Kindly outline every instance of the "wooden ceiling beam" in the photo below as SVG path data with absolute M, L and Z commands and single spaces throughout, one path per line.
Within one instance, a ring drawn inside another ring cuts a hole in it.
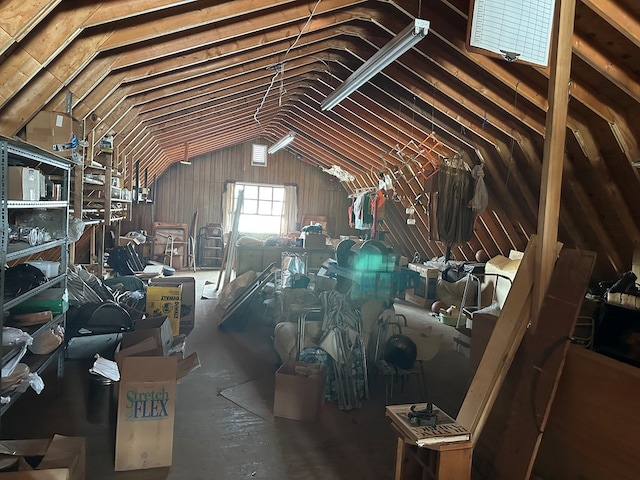
M 578 33 L 574 33 L 573 40 L 573 51 L 578 56 L 586 63 L 596 70 L 623 92 L 631 97 L 636 103 L 640 103 L 640 78 L 622 67 L 614 63 L 610 57 L 608 57 L 592 44 L 589 39 L 583 36 Z
M 39 23 L 35 29 L 18 44 L 13 47 L 12 62 L 0 62 L 0 78 L 4 78 L 8 81 L 0 84 L 0 98 L 11 99 L 37 76 L 70 45 L 75 41 L 82 31 L 82 25 L 84 21 L 97 7 L 96 5 L 85 5 L 65 11 L 61 8 L 54 9 Z M 77 59 L 69 59 L 69 63 L 84 63 L 85 58 Z M 104 32 L 97 36 L 105 38 Z
M 293 61 L 285 73 L 278 75 L 277 71 L 264 68 L 245 73 L 234 70 L 219 72 L 201 78 L 199 82 L 192 81 L 174 85 L 137 95 L 138 102 L 143 105 L 143 113 L 151 112 L 159 110 L 176 109 L 188 109 L 182 105 L 194 106 L 227 93 L 245 89 L 252 90 L 256 85 L 262 88 L 263 94 L 267 94 L 270 83 L 275 82 L 269 93 L 276 95 L 283 81 L 290 84 L 296 81 L 304 81 L 316 78 L 319 68 L 323 65 L 319 62 L 305 63 Z
M 299 21 L 266 30 L 256 31 L 249 30 L 240 36 L 225 38 L 212 37 L 209 33 L 202 33 L 202 39 L 192 39 L 192 43 L 184 43 L 179 54 L 175 54 L 174 39 L 158 45 L 155 49 L 163 51 L 150 52 L 145 47 L 131 48 L 123 54 L 115 65 L 113 69 L 125 69 L 130 72 L 129 81 L 141 80 L 150 76 L 187 68 L 192 68 L 204 63 L 224 60 L 229 56 L 243 56 L 250 52 L 255 59 L 260 59 L 259 49 L 265 49 L 271 52 L 270 55 L 278 54 L 283 55 L 292 45 L 307 21 Z M 339 35 L 341 31 L 334 29 L 354 19 L 354 15 L 343 10 L 311 19 L 295 48 L 319 42 Z M 203 41 L 211 44 L 202 45 Z M 283 61 L 284 57 L 276 60 Z
M 123 20 L 135 18 L 152 13 L 166 10 L 194 3 L 197 0 L 136 0 L 134 3 L 129 0 L 110 0 L 101 2 L 100 6 L 84 23 L 85 28 L 93 27 Z M 165 12 L 166 16 L 170 17 L 170 12 Z
M 601 17 L 621 34 L 636 45 L 640 49 L 640 23 L 631 15 L 620 6 L 617 2 L 610 0 L 580 0 Z
M 0 56 L 8 50 L 15 44 L 19 42 L 23 39 L 46 18 L 62 0 L 51 0 L 47 1 L 39 0 L 10 0 L 3 2 L 2 11 L 3 15 L 0 19 Z
M 314 1 L 302 4 L 288 0 L 262 4 L 255 2 L 244 2 L 230 1 L 222 4 L 167 17 L 155 19 L 142 25 L 133 25 L 122 30 L 103 45 L 103 50 L 126 47 L 154 40 L 151 45 L 146 45 L 147 52 L 142 56 L 151 55 L 155 58 L 161 58 L 177 55 L 192 49 L 205 47 L 215 42 L 230 41 L 235 38 L 250 35 L 288 23 L 306 21 L 313 9 Z M 362 1 L 346 0 L 324 0 L 318 4 L 314 15 L 320 16 L 325 13 L 351 6 Z M 142 61 L 129 55 L 122 66 L 129 65 Z M 244 22 L 224 21 L 249 16 Z M 215 24 L 215 28 L 210 28 L 206 30 L 202 28 Z M 260 10 L 266 10 L 257 15 L 252 15 Z M 270 8 L 279 4 L 283 8 Z

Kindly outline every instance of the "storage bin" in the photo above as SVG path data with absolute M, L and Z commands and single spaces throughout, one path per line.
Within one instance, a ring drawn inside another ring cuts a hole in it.
M 42 261 L 30 261 L 24 262 L 39 269 L 40 269 L 47 278 L 52 278 L 58 276 L 59 272 L 60 262 L 52 261 L 46 261 L 40 260 Z

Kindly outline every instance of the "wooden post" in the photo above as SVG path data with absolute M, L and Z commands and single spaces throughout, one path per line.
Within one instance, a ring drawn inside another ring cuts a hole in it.
M 536 258 L 533 291 L 532 312 L 530 333 L 535 332 L 536 320 L 550 280 L 556 258 L 556 246 L 557 240 L 566 131 L 572 51 L 572 40 L 576 0 L 563 0 L 557 3 L 558 7 L 556 40 L 552 46 L 550 57 L 551 71 L 549 84 L 548 107 L 545 129 L 545 139 L 543 155 L 543 162 L 538 219 L 538 245 Z

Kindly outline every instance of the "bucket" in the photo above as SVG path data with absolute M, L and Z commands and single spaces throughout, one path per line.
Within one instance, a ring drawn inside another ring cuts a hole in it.
M 99 424 L 103 425 L 113 423 L 115 419 L 117 401 L 116 398 L 116 389 L 117 383 L 110 379 L 100 375 L 90 374 L 87 404 L 87 421 L 93 424 Z

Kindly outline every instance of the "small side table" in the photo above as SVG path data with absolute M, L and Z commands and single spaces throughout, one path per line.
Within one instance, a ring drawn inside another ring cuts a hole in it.
M 463 480 L 470 479 L 472 459 L 473 445 L 471 441 L 440 444 L 426 447 L 419 447 L 407 441 L 403 434 L 394 426 L 397 435 L 396 456 L 394 472 L 394 480 Z

